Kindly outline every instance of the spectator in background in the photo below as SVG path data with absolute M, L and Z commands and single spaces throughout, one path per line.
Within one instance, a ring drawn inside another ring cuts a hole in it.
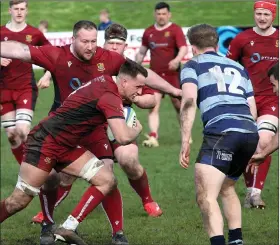
M 48 26 L 49 24 L 47 20 L 41 20 L 39 24 L 38 29 L 43 33 L 44 33 L 48 32 Z
M 100 17 L 99 15 L 100 23 L 98 26 L 98 30 L 105 30 L 111 23 L 112 25 L 112 21 L 110 19 L 110 15 L 108 9 L 104 9 L 100 11 Z

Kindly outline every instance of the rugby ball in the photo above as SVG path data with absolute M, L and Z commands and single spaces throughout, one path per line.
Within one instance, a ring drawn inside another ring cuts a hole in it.
M 132 127 L 136 126 L 136 114 L 134 110 L 133 109 L 133 108 L 127 106 L 125 107 L 124 108 L 124 115 L 126 123 L 128 127 Z M 109 126 L 108 125 L 107 131 L 107 135 L 109 139 L 111 142 L 115 142 L 116 141 L 112 132 Z

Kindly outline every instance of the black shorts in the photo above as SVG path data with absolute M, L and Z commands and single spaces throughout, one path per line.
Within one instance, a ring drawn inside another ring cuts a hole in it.
M 205 134 L 201 148 L 196 161 L 199 163 L 211 165 L 216 168 L 222 172 L 230 178 L 236 180 L 241 176 L 245 169 L 250 159 L 254 153 L 256 149 L 258 143 L 259 137 L 258 133 L 247 133 L 233 132 L 234 131 L 221 134 Z

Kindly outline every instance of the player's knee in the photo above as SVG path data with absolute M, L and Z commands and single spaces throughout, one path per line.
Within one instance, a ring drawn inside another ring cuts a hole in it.
M 129 155 L 130 154 L 126 154 L 121 157 L 120 161 L 118 161 L 121 167 L 130 178 L 134 179 L 141 176 L 143 173 L 143 168 L 140 164 L 138 159 L 138 155 L 137 154 L 133 154 Z
M 228 198 L 236 195 L 235 189 L 232 185 L 231 187 L 222 188 L 220 192 L 220 196 L 223 198 Z

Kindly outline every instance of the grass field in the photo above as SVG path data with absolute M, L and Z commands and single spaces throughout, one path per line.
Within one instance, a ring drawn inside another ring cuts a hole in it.
M 116 174 L 123 197 L 125 225 L 125 231 L 131 245 L 146 245 L 153 244 L 176 245 L 201 245 L 208 244 L 208 239 L 204 231 L 199 210 L 195 202 L 193 175 L 193 163 L 189 170 L 183 170 L 178 163 L 178 157 L 180 146 L 180 134 L 174 111 L 167 97 L 161 107 L 160 147 L 156 149 L 147 149 L 140 146 L 140 161 L 147 170 L 154 199 L 159 203 L 164 212 L 163 216 L 157 219 L 147 217 L 142 208 L 140 200 L 130 187 L 124 174 L 116 164 Z M 87 2 L 55 2 L 51 1 L 47 2 L 31 1 L 28 22 L 36 26 L 41 19 L 48 19 L 51 26 L 50 31 L 70 31 L 74 22 L 80 19 L 91 19 L 96 21 L 100 9 L 105 7 L 111 9 L 112 19 L 125 25 L 129 28 L 143 28 L 152 23 L 152 11 L 155 1 L 126 3 L 100 2 L 93 3 Z M 195 2 L 182 3 L 172 2 L 173 20 L 184 27 L 197 23 L 205 22 L 215 25 L 253 25 L 252 16 L 252 2 Z M 279 244 L 278 235 L 278 205 L 279 201 L 278 192 L 278 154 L 274 154 L 273 160 L 263 196 L 267 204 L 267 210 L 243 210 L 243 229 L 246 245 L 274 245 Z M 39 210 L 39 202 L 37 197 L 27 209 L 8 220 L 1 227 L 1 245 L 32 245 L 39 244 L 40 226 L 29 225 L 30 218 Z M 110 244 L 110 226 L 102 209 L 98 208 L 79 226 L 79 231 L 89 244 Z M 3 131 L 1 131 L 1 199 L 8 196 L 15 186 L 19 167 L 10 151 L 9 146 Z M 78 180 L 69 196 L 55 212 L 55 218 L 58 224 L 64 220 L 78 201 L 87 186 L 85 182 Z M 39 91 L 40 92 L 33 125 L 47 115 L 53 99 L 53 89 Z M 202 140 L 202 128 L 198 113 L 193 132 L 193 141 L 191 157 L 194 162 Z M 147 132 L 147 111 L 137 110 L 137 114 L 144 127 L 143 132 Z M 6 13 L 7 5 L 6 0 L 1 9 L 1 24 L 7 22 L 9 17 Z M 240 198 L 244 199 L 244 187 L 243 180 L 240 180 L 237 187 Z M 36 71 L 37 79 L 42 75 L 41 71 Z M 141 135 L 139 142 L 144 139 Z

